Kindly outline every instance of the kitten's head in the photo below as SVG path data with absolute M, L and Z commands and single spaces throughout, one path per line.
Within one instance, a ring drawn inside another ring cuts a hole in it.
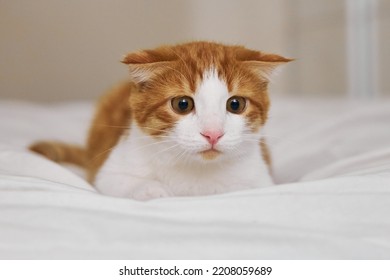
M 138 92 L 132 93 L 130 100 L 132 115 L 138 126 L 143 132 L 163 144 L 170 153 L 178 156 L 183 155 L 189 161 L 213 162 L 227 158 L 232 158 L 249 153 L 254 152 L 254 147 L 259 148 L 260 130 L 266 121 L 269 104 L 267 89 L 270 75 L 276 67 L 291 60 L 280 56 L 247 49 L 240 46 L 228 46 L 220 44 L 207 42 L 194 42 L 185 44 L 172 46 L 165 46 L 152 50 L 146 50 L 128 54 L 122 61 L 129 65 L 131 80 L 138 85 Z

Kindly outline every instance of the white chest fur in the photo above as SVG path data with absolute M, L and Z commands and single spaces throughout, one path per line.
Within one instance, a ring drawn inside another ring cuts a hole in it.
M 169 196 L 186 196 L 215 194 L 252 188 L 268 186 L 273 184 L 266 165 L 262 158 L 259 145 L 252 145 L 253 151 L 249 151 L 241 158 L 222 159 L 215 162 L 187 162 L 178 155 L 172 156 L 172 152 L 163 145 L 152 141 L 145 141 L 145 137 L 135 128 L 129 137 L 121 140 L 119 144 L 115 147 L 97 175 L 95 184 L 97 189 L 104 194 L 122 197 L 128 197 L 143 200 Z

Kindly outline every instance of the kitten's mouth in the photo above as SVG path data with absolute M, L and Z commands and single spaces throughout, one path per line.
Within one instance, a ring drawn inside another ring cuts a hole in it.
M 213 148 L 206 150 L 200 152 L 200 155 L 206 160 L 212 160 L 216 158 L 217 156 L 221 154 L 221 152 Z

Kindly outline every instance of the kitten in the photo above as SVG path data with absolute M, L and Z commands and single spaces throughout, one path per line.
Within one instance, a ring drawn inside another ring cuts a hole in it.
M 129 54 L 122 60 L 130 68 L 130 80 L 109 91 L 99 102 L 85 148 L 54 142 L 39 142 L 32 145 L 30 149 L 58 162 L 69 162 L 84 166 L 88 173 L 88 178 L 101 193 L 121 197 L 126 197 L 142 200 L 173 196 L 206 195 L 273 185 L 269 170 L 269 156 L 261 135 L 261 129 L 266 122 L 269 105 L 267 90 L 270 75 L 276 67 L 291 60 L 280 56 L 247 49 L 240 46 L 229 46 L 208 42 L 193 42 L 172 46 L 164 46 L 151 50 L 145 50 Z

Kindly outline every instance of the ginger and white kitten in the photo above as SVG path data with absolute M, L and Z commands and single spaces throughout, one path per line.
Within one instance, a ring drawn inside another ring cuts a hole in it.
M 130 67 L 130 80 L 109 91 L 100 101 L 89 134 L 88 140 L 85 148 L 56 142 L 38 142 L 29 148 L 59 162 L 71 162 L 84 166 L 87 170 L 89 179 L 101 193 L 115 196 L 132 198 L 142 200 L 173 196 L 206 195 L 273 185 L 269 170 L 269 159 L 266 147 L 262 141 L 262 128 L 266 121 L 269 104 L 267 89 L 270 75 L 276 67 L 291 60 L 280 56 L 247 49 L 240 46 L 229 46 L 208 42 L 194 42 L 185 44 L 161 47 L 128 54 L 122 61 Z

